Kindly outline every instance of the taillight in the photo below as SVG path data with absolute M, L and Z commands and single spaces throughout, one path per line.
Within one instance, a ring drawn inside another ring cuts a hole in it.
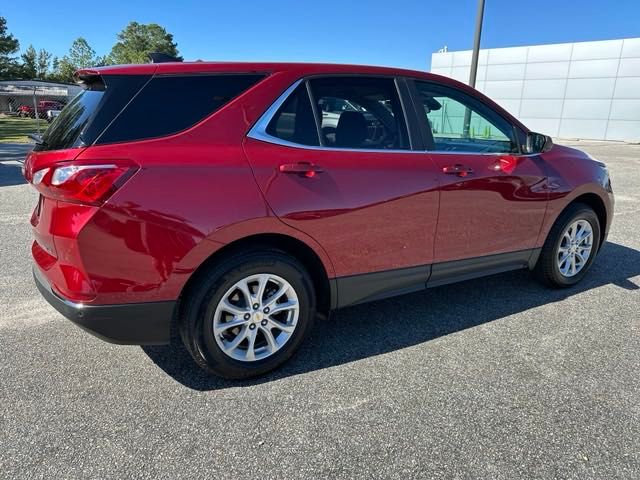
M 50 168 L 44 168 L 40 170 L 39 170 L 34 173 L 32 177 L 32 181 L 33 185 L 39 185 L 42 181 L 45 175 L 49 172 Z
M 57 166 L 47 167 L 33 172 L 31 184 L 46 197 L 65 201 L 93 205 L 99 205 L 103 203 L 138 170 L 137 166 L 119 161 L 114 163 L 90 165 L 76 164 L 61 164 Z

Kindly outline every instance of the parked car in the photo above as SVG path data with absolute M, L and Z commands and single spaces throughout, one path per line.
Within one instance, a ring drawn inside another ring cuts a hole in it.
M 613 216 L 614 199 L 606 166 L 579 150 L 554 144 L 550 138 L 530 130 L 483 94 L 452 79 L 417 71 L 348 65 L 196 62 L 117 66 L 80 70 L 76 75 L 85 88 L 51 125 L 26 161 L 25 176 L 41 195 L 31 218 L 35 240 L 32 246 L 35 279 L 40 292 L 61 314 L 102 339 L 121 344 L 160 344 L 182 340 L 200 368 L 231 379 L 261 375 L 287 361 L 308 334 L 315 319 L 343 307 L 508 270 L 528 269 L 547 286 L 568 288 L 583 279 L 606 239 Z M 330 98 L 352 106 L 341 111 L 333 132 L 323 133 L 321 107 Z M 167 101 L 171 101 L 172 115 L 165 115 Z
M 47 110 L 46 112 L 47 118 L 46 116 L 47 122 L 51 123 L 54 119 L 58 117 L 61 112 L 61 110 Z
M 57 101 L 46 100 L 38 101 L 37 109 L 39 118 L 47 119 L 48 117 L 47 111 L 51 110 L 56 110 L 60 111 L 64 107 L 64 103 Z M 33 105 L 28 105 L 24 104 L 18 107 L 18 115 L 21 117 L 28 117 L 35 118 L 36 114 L 35 109 Z
M 17 108 L 18 116 L 21 117 L 27 117 L 34 116 L 35 112 L 33 106 L 25 105 L 21 105 Z

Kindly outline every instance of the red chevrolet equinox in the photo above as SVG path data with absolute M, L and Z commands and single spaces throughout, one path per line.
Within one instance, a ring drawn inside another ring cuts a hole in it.
M 78 70 L 76 77 L 85 89 L 55 119 L 25 163 L 25 177 L 41 195 L 32 217 L 34 273 L 39 292 L 63 315 L 100 338 L 120 344 L 162 344 L 180 338 L 199 366 L 229 379 L 261 375 L 286 361 L 306 338 L 316 317 L 325 317 L 334 309 L 490 274 L 527 267 L 547 286 L 568 287 L 583 279 L 606 238 L 612 218 L 613 198 L 607 167 L 581 151 L 553 144 L 550 138 L 531 131 L 484 95 L 454 80 L 422 72 L 388 68 L 322 64 L 169 62 Z

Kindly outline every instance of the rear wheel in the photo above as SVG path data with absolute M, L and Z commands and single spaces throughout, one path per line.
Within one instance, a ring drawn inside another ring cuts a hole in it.
M 316 304 L 312 281 L 303 266 L 295 259 L 278 250 L 267 250 L 258 252 L 234 255 L 200 275 L 196 286 L 186 298 L 181 319 L 181 333 L 184 343 L 198 365 L 210 372 L 226 378 L 237 379 L 261 375 L 281 365 L 295 352 L 310 330 L 316 313 Z
M 549 286 L 559 288 L 568 287 L 577 283 L 584 277 L 594 260 L 600 245 L 600 225 L 597 215 L 589 206 L 578 203 L 570 206 L 558 219 L 552 228 L 543 247 L 534 271 L 535 276 L 543 283 Z

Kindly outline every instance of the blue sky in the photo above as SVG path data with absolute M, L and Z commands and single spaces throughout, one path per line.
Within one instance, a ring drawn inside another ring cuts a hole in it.
M 32 43 L 37 49 L 45 48 L 59 56 L 64 55 L 75 38 L 83 35 L 100 55 L 108 53 L 119 31 L 130 21 L 161 24 L 175 36 L 180 53 L 188 60 L 280 60 L 375 64 L 421 69 L 429 69 L 431 53 L 446 45 L 451 50 L 471 49 L 477 0 L 331 0 L 309 1 L 302 0 L 242 1 L 155 1 L 55 2 L 5 0 L 0 8 L 0 15 L 7 18 L 9 31 L 19 38 L 23 49 Z M 485 21 L 481 47 L 489 48 L 520 45 L 635 37 L 640 36 L 640 0 L 595 1 L 591 0 L 486 0 Z

